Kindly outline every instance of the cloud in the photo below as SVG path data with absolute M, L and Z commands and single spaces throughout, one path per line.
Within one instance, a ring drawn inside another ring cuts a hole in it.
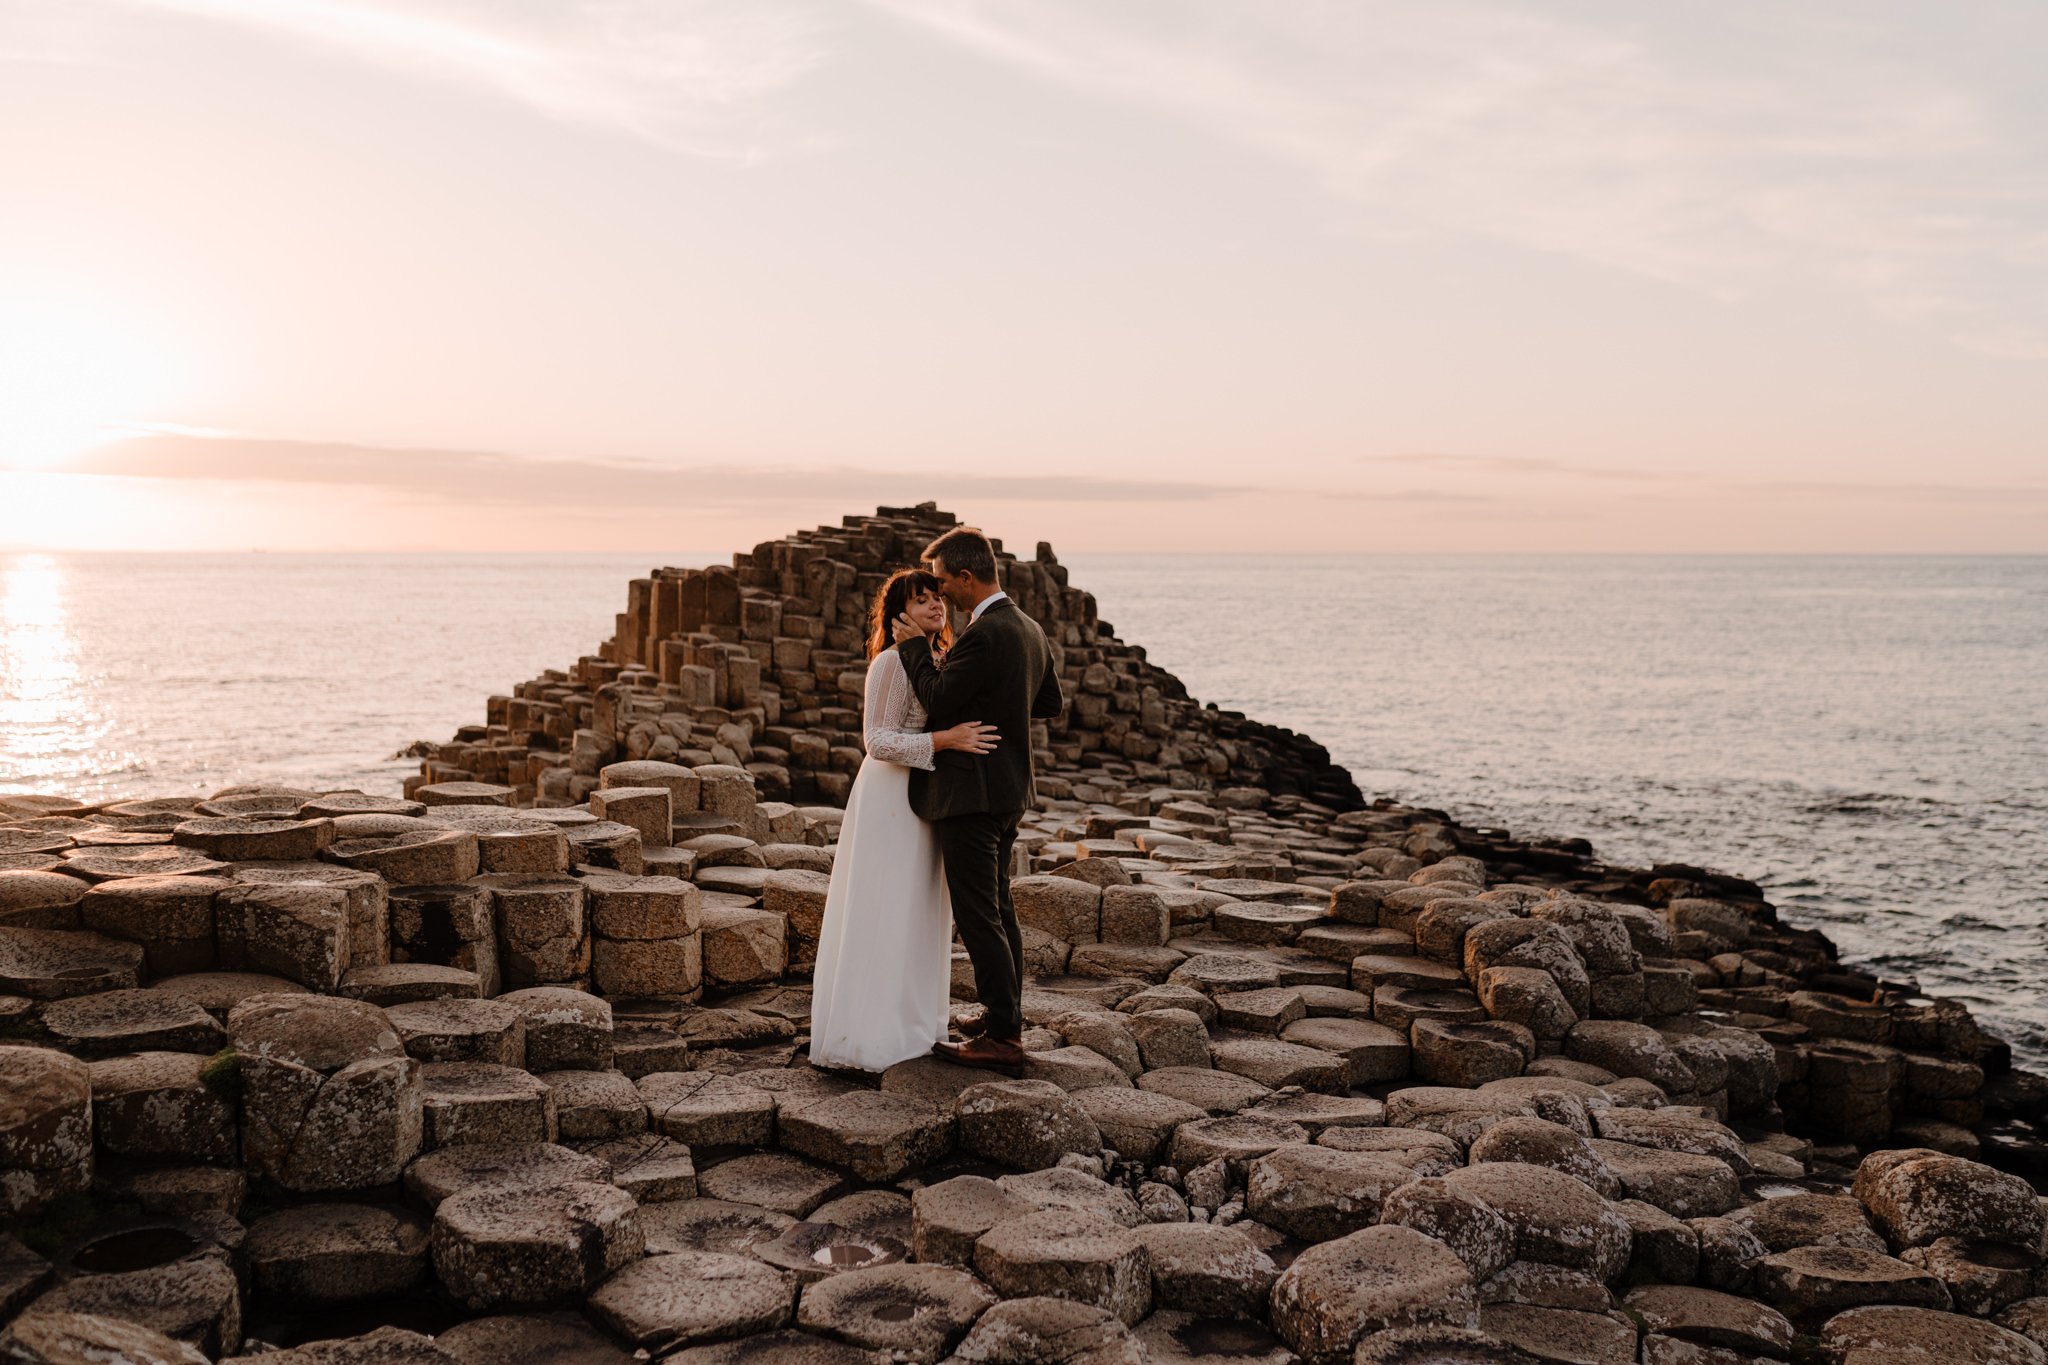
M 1931 482 L 1903 483 L 1810 480 L 1806 481 L 1755 481 L 1730 483 L 1723 486 L 1735 490 L 1790 496 L 1847 497 L 1995 504 L 2026 503 L 2048 503 L 2048 487 L 1975 485 Z
M 1136 480 L 1060 475 L 879 471 L 839 466 L 767 467 L 709 464 L 674 467 L 641 462 L 526 458 L 497 452 L 367 446 L 348 443 L 158 432 L 116 441 L 66 461 L 65 473 L 168 479 L 354 486 L 389 490 L 407 499 L 480 505 L 531 505 L 562 509 L 751 506 L 807 501 L 871 499 L 881 490 L 903 490 L 902 496 L 1011 501 L 1195 502 L 1253 493 L 1253 487 L 1178 479 Z
M 1927 325 L 1961 346 L 2022 360 L 2048 355 L 2048 333 L 2037 321 L 2048 301 L 2048 243 L 2040 198 L 2013 190 L 2038 181 L 2029 150 L 1998 128 L 1983 97 L 1928 74 L 1906 26 L 1823 22 L 1779 6 L 1715 8 L 1706 33 L 1682 16 L 1603 27 L 1482 0 L 1329 0 L 1263 4 L 1186 0 L 1172 6 L 1104 5 L 1094 0 L 868 0 L 871 5 L 970 50 L 1075 90 L 1142 107 L 1296 165 L 1371 211 L 1371 224 L 1392 235 L 1460 233 L 1596 263 L 1730 298 L 1830 281 L 1881 315 Z
M 1554 458 L 1467 454 L 1425 451 L 1361 456 L 1358 462 L 1369 465 L 1408 466 L 1516 476 L 1550 477 L 1673 486 L 1671 492 L 1686 489 L 1718 493 L 1762 494 L 1774 497 L 1830 497 L 1915 500 L 1973 503 L 2048 502 L 2048 487 L 1927 482 L 1905 483 L 1847 480 L 1775 480 L 1733 479 L 1691 471 L 1630 470 L 1579 464 Z M 1636 496 L 1653 497 L 1661 490 L 1650 490 Z
M 1651 470 L 1632 470 L 1575 464 L 1551 458 L 1461 454 L 1442 452 L 1403 452 L 1358 457 L 1361 463 L 1380 465 L 1410 465 L 1506 474 L 1561 475 L 1593 479 L 1632 482 L 1662 482 L 1689 477 L 1682 474 Z
M 463 84 L 508 99 L 563 122 L 626 131 L 669 148 L 710 157 L 744 159 L 819 143 L 782 125 L 765 99 L 800 80 L 823 61 L 822 25 L 807 7 L 736 0 L 89 0 L 96 9 L 142 10 L 245 28 L 391 68 Z
M 671 508 L 762 508 L 813 502 L 942 499 L 1023 503 L 1188 504 L 1240 499 L 1308 498 L 1376 503 L 1480 504 L 1498 500 L 1485 492 L 1418 489 L 1293 488 L 1179 478 L 1115 478 L 1054 472 L 896 471 L 840 466 L 748 466 L 714 463 L 674 466 L 619 460 L 530 458 L 489 451 L 381 447 L 349 443 L 234 435 L 201 428 L 129 423 L 132 434 L 66 460 L 63 473 L 138 478 L 357 487 L 383 490 L 404 502 L 539 507 L 568 514 Z

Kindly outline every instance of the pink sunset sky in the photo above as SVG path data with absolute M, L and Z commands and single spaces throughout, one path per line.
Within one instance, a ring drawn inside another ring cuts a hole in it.
M 2048 12 L 2038 1 L 1655 4 L 1619 0 L 0 0 L 0 548 L 593 550 L 742 545 L 877 504 L 936 499 L 1021 544 L 1049 537 L 1063 550 L 2048 552 L 2048 106 L 2038 77 Z

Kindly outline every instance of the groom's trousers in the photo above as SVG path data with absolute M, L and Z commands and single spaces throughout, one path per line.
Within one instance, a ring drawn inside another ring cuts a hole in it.
M 940 846 L 954 921 L 972 963 L 978 996 L 986 1011 L 989 1038 L 1013 1040 L 1021 1036 L 1022 941 L 1010 891 L 1010 863 L 1022 812 L 978 812 L 939 819 L 932 824 Z

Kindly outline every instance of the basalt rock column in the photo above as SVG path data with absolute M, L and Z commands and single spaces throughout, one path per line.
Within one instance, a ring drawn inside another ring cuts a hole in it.
M 11 1219 L 35 1214 L 64 1195 L 83 1193 L 91 1187 L 94 1165 L 90 1078 L 84 1062 L 47 1048 L 0 1046 L 0 1213 Z
M 251 997 L 231 1013 L 228 1026 L 242 1080 L 243 1158 L 255 1173 L 293 1192 L 339 1191 L 377 1187 L 395 1182 L 420 1146 L 423 1119 L 420 1063 L 408 1056 L 381 1009 L 363 1002 L 316 995 Z
M 704 778 L 700 794 L 672 789 L 672 814 L 723 813 L 711 767 L 746 772 L 762 800 L 843 802 L 858 760 L 866 605 L 889 571 L 915 563 L 924 546 L 958 519 L 929 505 L 887 509 L 757 546 L 727 566 L 658 569 L 631 584 L 612 639 L 566 671 L 544 675 L 489 703 L 486 725 L 467 728 L 425 760 L 413 790 L 469 780 L 509 783 L 519 804 L 568 804 L 602 789 L 629 789 L 642 779 L 600 776 L 609 765 L 680 766 Z M 1119 639 L 1045 544 L 1030 559 L 1002 553 L 1000 576 L 1010 597 L 1042 624 L 1054 649 L 1069 708 L 1033 735 L 1052 794 L 1097 773 L 1184 788 L 1307 796 L 1341 810 L 1362 804 L 1356 787 L 1320 746 L 1291 732 L 1195 704 L 1182 684 Z

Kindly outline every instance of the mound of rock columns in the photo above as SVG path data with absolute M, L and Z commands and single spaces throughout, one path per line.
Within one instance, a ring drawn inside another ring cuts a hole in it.
M 808 992 L 843 797 L 859 759 L 860 611 L 875 582 L 953 521 L 930 508 L 893 509 L 740 554 L 731 569 L 665 570 L 633 583 L 615 635 L 593 656 L 490 701 L 488 723 L 431 749 L 401 796 L 263 787 L 99 803 L 20 793 L 0 800 L 0 1361 L 469 1362 L 525 1350 L 576 1361 L 967 1361 L 1646 1362 L 1650 1365 L 2048 1363 L 2048 1225 L 2032 1176 L 2047 1089 L 1955 1005 L 1844 968 L 1822 936 L 1783 925 L 1754 884 L 1696 867 L 1615 868 L 1575 841 L 1531 842 L 1360 795 L 1310 740 L 1201 706 L 1102 623 L 1048 550 L 1004 565 L 1007 587 L 1055 643 L 1070 710 L 1035 735 L 1042 794 L 1018 841 L 1015 893 L 1029 962 L 1025 1077 L 1013 1081 L 924 1056 L 870 1077 L 807 1065 Z M 973 975 L 956 951 L 952 994 L 971 1011 Z

